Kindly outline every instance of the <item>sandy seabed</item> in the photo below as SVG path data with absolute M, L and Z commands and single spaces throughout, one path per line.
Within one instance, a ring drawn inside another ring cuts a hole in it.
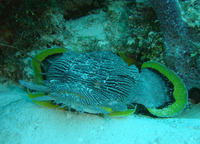
M 110 120 L 96 115 L 77 113 L 47 108 L 44 108 L 33 103 L 27 99 L 27 93 L 21 88 L 17 86 L 6 86 L 0 85 L 0 144 L 73 144 L 200 144 L 200 105 L 196 105 L 190 110 L 186 110 L 181 114 L 174 118 L 169 118 L 165 119 L 155 118 L 134 114 L 130 116 L 122 118 L 111 118 Z

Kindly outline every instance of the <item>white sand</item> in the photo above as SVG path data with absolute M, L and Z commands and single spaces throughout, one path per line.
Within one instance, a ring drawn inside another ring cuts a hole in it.
M 80 114 L 65 111 L 46 108 L 41 107 L 30 102 L 26 97 L 26 92 L 16 86 L 4 87 L 0 85 L 0 144 L 76 144 L 150 144 L 200 144 L 200 105 L 197 105 L 190 110 L 184 111 L 182 114 L 175 118 L 161 119 L 157 119 L 140 115 L 134 115 L 123 118 L 112 118 L 111 120 L 107 120 L 99 116 L 87 114 Z

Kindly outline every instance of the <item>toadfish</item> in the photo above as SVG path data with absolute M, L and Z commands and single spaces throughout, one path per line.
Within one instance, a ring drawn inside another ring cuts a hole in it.
M 174 100 L 172 90 L 159 74 L 151 69 L 145 68 L 139 72 L 138 68 L 134 65 L 129 66 L 122 58 L 112 52 L 102 51 L 98 51 L 86 53 L 76 53 L 69 50 L 46 61 L 44 79 L 42 80 L 42 84 L 37 83 L 35 84 L 21 80 L 18 82 L 22 85 L 30 89 L 45 93 L 43 95 L 31 99 L 34 101 L 53 101 L 54 104 L 60 107 L 65 107 L 79 111 L 91 113 L 102 113 L 105 115 L 116 111 L 123 112 L 128 110 L 128 107 L 134 104 L 141 104 L 150 109 L 155 109 Z M 174 87 L 172 82 L 172 87 Z

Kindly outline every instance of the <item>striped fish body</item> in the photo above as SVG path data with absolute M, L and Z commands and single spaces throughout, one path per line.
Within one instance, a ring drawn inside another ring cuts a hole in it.
M 82 54 L 74 53 L 72 51 L 68 51 L 65 53 L 55 61 L 52 63 L 47 72 L 47 76 L 45 84 L 50 90 L 50 95 L 56 99 L 57 103 L 61 103 L 69 106 L 76 107 L 76 109 L 88 108 L 96 110 L 101 107 L 108 107 L 120 111 L 126 110 L 128 104 L 134 103 L 134 97 L 138 96 L 140 92 L 139 86 L 141 85 L 140 75 L 137 68 L 133 65 L 129 66 L 118 56 L 110 52 L 103 52 L 99 51 Z

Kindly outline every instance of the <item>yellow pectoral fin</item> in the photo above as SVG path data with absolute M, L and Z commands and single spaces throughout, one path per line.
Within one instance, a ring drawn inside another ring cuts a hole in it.
M 35 78 L 36 84 L 42 84 L 43 77 L 41 73 L 42 73 L 41 67 L 40 63 L 37 62 L 41 62 L 47 58 L 48 56 L 56 54 L 61 54 L 67 51 L 66 49 L 60 48 L 49 48 L 51 49 L 46 49 L 35 55 L 35 60 L 32 61 L 32 64 Z M 35 61 L 36 60 L 38 61 Z
M 40 92 L 35 93 L 31 93 L 29 90 L 29 88 L 27 91 L 28 97 L 32 99 L 33 98 L 42 97 L 40 96 L 45 96 L 46 94 L 42 92 L 38 93 Z
M 51 102 L 53 101 L 37 101 L 33 100 L 33 102 L 37 104 L 45 107 L 54 108 L 55 109 L 59 107 L 60 106 L 53 103 Z
M 130 109 L 123 111 L 113 111 L 113 109 L 112 108 L 104 107 L 100 107 L 103 109 L 107 111 L 108 112 L 108 116 L 113 117 L 124 117 L 128 116 L 132 114 L 136 111 L 136 106 L 135 109 Z
M 100 107 L 109 113 L 110 113 L 114 110 L 112 108 L 104 107 Z
M 123 111 L 115 111 L 111 113 L 108 113 L 108 116 L 113 117 L 124 117 L 128 116 L 132 114 L 137 110 L 135 109 L 128 109 L 128 110 L 121 112 Z
M 127 56 L 126 55 L 126 54 L 121 51 L 119 51 L 118 54 L 126 63 L 130 66 L 137 63 L 136 62 L 134 59 L 133 59 Z
M 39 101 L 33 100 L 31 99 L 41 97 L 46 95 L 46 94 L 41 92 L 39 93 L 32 93 L 28 90 L 30 89 L 27 90 L 28 96 L 31 100 L 32 101 L 37 104 L 42 106 L 56 109 L 57 108 L 61 106 L 55 104 L 51 101 Z M 64 110 L 66 108 L 59 108 Z

